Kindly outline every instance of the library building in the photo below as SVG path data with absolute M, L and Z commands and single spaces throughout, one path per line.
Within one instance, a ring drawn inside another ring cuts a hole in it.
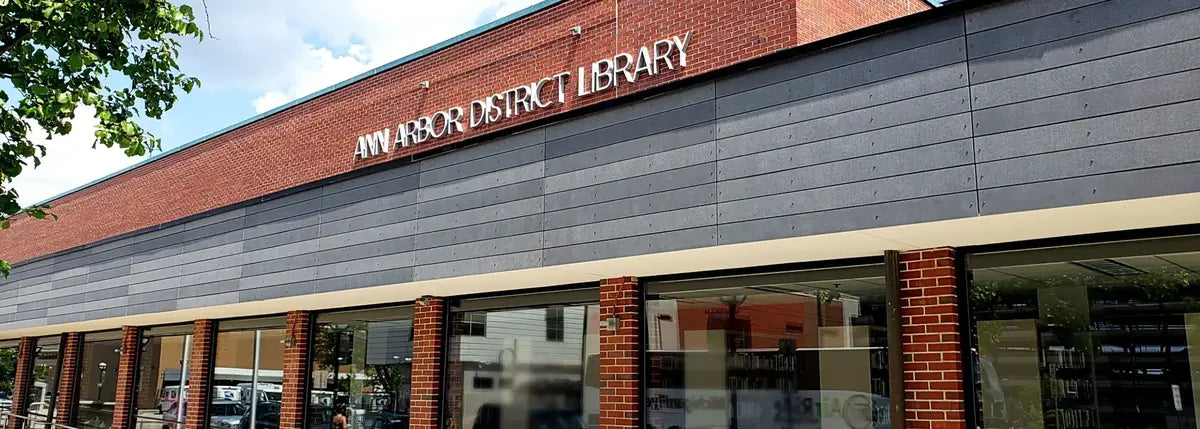
M 156 156 L 47 201 L 58 220 L 15 219 L 0 235 L 0 258 L 14 263 L 0 292 L 0 426 L 13 429 L 1200 429 L 1200 0 L 546 0 L 536 5 Z

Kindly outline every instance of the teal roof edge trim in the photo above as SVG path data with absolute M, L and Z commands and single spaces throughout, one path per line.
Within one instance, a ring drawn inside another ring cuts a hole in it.
M 348 79 L 309 94 L 262 113 L 253 116 L 168 150 L 159 153 L 132 165 L 51 197 L 33 205 L 42 205 L 88 188 L 201 143 L 304 103 L 333 91 L 350 85 L 375 75 L 434 53 L 549 7 L 567 0 L 544 0 L 533 5 L 418 51 L 369 70 Z

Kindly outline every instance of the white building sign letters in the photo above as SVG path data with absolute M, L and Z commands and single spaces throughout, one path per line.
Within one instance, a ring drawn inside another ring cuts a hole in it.
M 400 123 L 393 128 L 385 128 L 357 138 L 354 156 L 357 161 L 388 153 L 393 149 L 406 148 L 436 139 L 447 137 L 484 125 L 501 122 L 506 119 L 565 103 L 569 92 L 577 97 L 584 97 L 618 87 L 622 82 L 633 83 L 640 78 L 655 75 L 687 66 L 687 51 L 692 34 L 688 32 L 683 35 L 662 40 L 640 48 L 636 54 L 622 53 L 594 62 L 588 67 L 579 67 L 573 78 L 570 71 L 547 76 L 535 82 L 515 87 L 471 102 L 467 105 L 451 107 L 426 116 Z

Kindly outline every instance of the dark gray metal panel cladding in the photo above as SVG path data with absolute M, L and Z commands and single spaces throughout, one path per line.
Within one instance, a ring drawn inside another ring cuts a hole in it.
M 0 280 L 0 330 L 198 307 L 763 240 L 1200 191 L 1200 13 L 1200 0 L 1016 0 L 996 3 L 717 78 L 378 171 L 262 199 L 206 217 L 150 229 L 17 266 L 9 278 Z

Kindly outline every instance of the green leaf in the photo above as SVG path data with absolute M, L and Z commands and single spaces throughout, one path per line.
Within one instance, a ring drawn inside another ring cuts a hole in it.
M 184 4 L 179 6 L 179 11 L 186 16 L 190 17 L 193 16 L 193 10 L 191 6 L 189 5 Z
M 136 133 L 136 130 L 133 123 L 129 122 L 121 122 L 121 128 L 124 133 L 128 135 L 132 135 Z
M 28 87 L 29 92 L 35 95 L 42 96 L 49 94 L 50 90 L 47 87 L 40 85 L 35 84 Z
M 68 66 L 71 72 L 78 72 L 82 70 L 84 65 L 84 60 L 82 56 L 78 54 L 71 54 L 68 60 Z
M 108 23 L 104 21 L 99 21 L 95 23 L 95 27 L 98 31 L 103 32 L 107 32 L 108 28 Z
M 56 99 L 59 103 L 68 103 L 71 101 L 71 97 L 69 93 L 63 92 L 61 92 L 57 94 Z

